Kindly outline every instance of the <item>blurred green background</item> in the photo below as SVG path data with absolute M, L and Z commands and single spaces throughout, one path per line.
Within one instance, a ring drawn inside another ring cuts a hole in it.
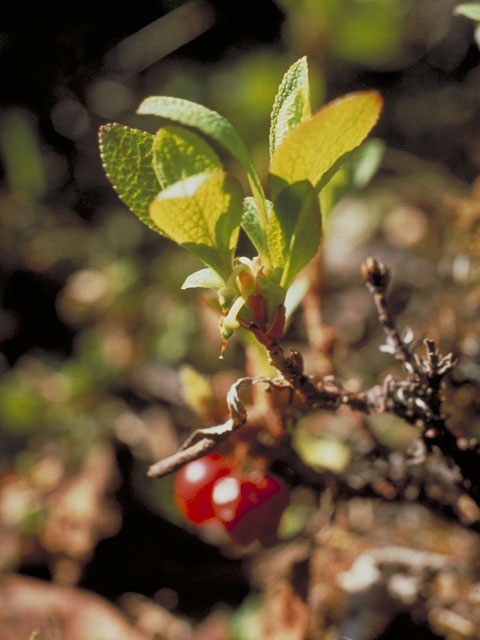
M 461 327 L 464 350 L 461 374 L 480 381 L 479 344 L 474 324 L 478 298 L 478 242 L 469 254 L 461 229 L 456 231 L 450 213 L 470 198 L 470 186 L 480 172 L 480 57 L 472 20 L 452 14 L 456 3 L 449 0 L 188 0 L 161 0 L 152 10 L 133 6 L 110 13 L 74 17 L 37 9 L 3 22 L 0 31 L 1 106 L 0 121 L 1 188 L 0 193 L 0 470 L 6 484 L 20 476 L 31 491 L 14 518 L 6 507 L 9 541 L 0 558 L 3 567 L 76 582 L 72 564 L 86 565 L 80 583 L 112 598 L 129 589 L 148 594 L 163 586 L 179 591 L 182 609 L 200 617 L 212 605 L 212 584 L 222 589 L 223 599 L 236 601 L 249 590 L 239 562 L 231 559 L 226 570 L 218 552 L 171 523 L 182 524 L 169 501 L 170 480 L 153 485 L 143 477 L 148 462 L 174 450 L 177 440 L 198 424 L 182 393 L 179 371 L 184 364 L 214 379 L 220 391 L 245 370 L 243 345 L 233 340 L 223 362 L 218 359 L 220 342 L 214 312 L 198 302 L 199 293 L 179 291 L 184 278 L 198 267 L 195 260 L 142 225 L 119 201 L 102 171 L 96 134 L 101 123 L 114 121 L 154 132 L 159 123 L 135 114 L 135 108 L 146 95 L 172 95 L 200 102 L 228 117 L 245 140 L 262 179 L 266 176 L 269 115 L 276 88 L 289 64 L 307 54 L 315 109 L 328 100 L 353 90 L 377 88 L 385 99 L 385 112 L 374 134 L 388 147 L 384 162 L 370 189 L 334 213 L 326 244 L 325 312 L 346 346 L 337 355 L 341 373 L 372 384 L 385 365 L 377 349 L 370 305 L 357 275 L 361 258 L 375 249 L 396 268 L 395 306 L 416 329 L 425 330 L 434 283 L 441 279 L 444 315 L 436 318 L 437 333 L 450 346 L 459 334 L 450 317 L 456 313 L 454 289 L 462 286 L 469 312 Z M 104 493 L 115 490 L 116 509 L 124 520 L 98 529 L 83 555 L 46 541 L 43 532 L 50 516 L 47 496 L 76 473 L 99 444 L 112 453 L 122 474 L 112 473 Z M 188 585 L 179 558 L 202 552 L 203 567 Z M 182 551 L 167 560 L 156 548 L 168 544 L 174 531 Z M 111 576 L 103 571 L 113 557 L 138 547 Z M 295 320 L 287 339 L 299 344 L 306 336 L 300 319 Z M 114 542 L 92 551 L 102 534 L 113 536 Z M 39 467 L 50 480 L 38 482 Z M 71 564 L 51 561 L 60 554 Z M 30 542 L 37 536 L 43 551 Z

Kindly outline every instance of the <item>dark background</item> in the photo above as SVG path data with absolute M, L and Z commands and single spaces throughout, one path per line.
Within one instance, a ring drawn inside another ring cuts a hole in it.
M 177 368 L 186 361 L 211 375 L 220 372 L 216 349 L 198 339 L 202 328 L 191 321 L 193 300 L 177 290 L 193 263 L 141 225 L 121 206 L 102 170 L 97 147 L 97 128 L 110 119 L 141 128 L 143 120 L 133 112 L 143 97 L 152 93 L 177 95 L 206 104 L 233 121 L 253 153 L 255 164 L 265 164 L 269 107 L 284 70 L 297 58 L 308 53 L 315 105 L 349 91 L 375 87 L 385 98 L 385 111 L 375 133 L 389 147 L 441 167 L 453 180 L 471 184 L 480 170 L 480 54 L 473 37 L 474 23 L 451 13 L 455 3 L 444 1 L 393 2 L 349 0 L 323 2 L 207 1 L 194 3 L 211 23 L 205 32 L 141 69 L 128 72 L 112 65 L 109 54 L 120 42 L 186 3 L 161 1 L 152 9 L 130 7 L 112 14 L 70 15 L 38 9 L 3 21 L 0 33 L 0 148 L 2 163 L 0 202 L 0 346 L 2 379 L 0 383 L 0 448 L 2 469 L 21 468 L 46 446 L 60 442 L 66 466 L 75 469 L 93 441 L 110 441 L 123 479 L 115 495 L 124 521 L 118 534 L 98 544 L 95 555 L 88 560 L 80 584 L 113 599 L 129 589 L 150 595 L 162 584 L 179 592 L 179 610 L 200 618 L 216 603 L 219 590 L 224 601 L 237 603 L 249 592 L 242 560 L 229 558 L 183 529 L 166 496 L 172 487 L 160 488 L 153 504 L 142 481 L 145 459 L 115 435 L 108 412 L 114 400 L 129 410 L 142 413 L 153 403 L 172 412 L 181 431 L 191 427 L 191 416 L 174 396 L 178 389 Z M 33 553 L 17 560 L 21 571 L 44 577 L 52 575 L 48 554 Z M 71 391 L 66 400 L 52 401 L 39 389 L 38 378 L 59 375 Z M 152 364 L 165 373 L 164 387 L 153 391 L 131 373 Z M 78 293 L 79 273 L 107 288 L 107 293 Z M 240 349 L 232 347 L 226 366 L 242 369 Z M 197 583 L 183 567 L 195 562 Z M 152 303 L 160 308 L 160 318 L 150 313 Z

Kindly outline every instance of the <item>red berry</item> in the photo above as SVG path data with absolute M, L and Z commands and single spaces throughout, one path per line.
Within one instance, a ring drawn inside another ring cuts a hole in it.
M 229 459 L 222 457 L 217 454 L 209 454 L 189 463 L 180 469 L 175 479 L 175 500 L 180 511 L 191 523 L 200 524 L 215 516 L 212 505 L 211 498 L 212 487 L 217 480 L 231 472 L 231 463 Z
M 289 501 L 288 491 L 285 486 L 280 480 L 269 475 L 254 473 L 249 475 L 238 475 L 232 474 L 226 475 L 215 482 L 212 491 L 212 504 L 215 515 L 236 542 L 246 545 L 256 540 L 267 542 L 274 540 L 281 516 Z

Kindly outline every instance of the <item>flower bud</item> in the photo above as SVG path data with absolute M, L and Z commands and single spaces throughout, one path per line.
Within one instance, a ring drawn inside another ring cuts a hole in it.
M 390 280 L 390 273 L 388 268 L 384 263 L 377 261 L 374 257 L 368 256 L 361 266 L 361 270 L 362 276 L 366 282 L 379 291 L 384 291 L 388 285 Z

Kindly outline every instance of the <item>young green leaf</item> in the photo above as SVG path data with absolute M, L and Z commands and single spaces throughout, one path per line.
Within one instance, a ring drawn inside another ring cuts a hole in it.
M 275 196 L 285 187 L 285 183 L 290 184 L 307 180 L 316 188 L 320 188 L 331 175 L 338 169 L 339 163 L 347 154 L 361 144 L 378 120 L 382 106 L 382 99 L 376 91 L 365 91 L 347 95 L 327 104 L 310 118 L 293 129 L 276 149 L 271 160 L 270 172 L 272 176 L 272 190 Z
M 324 234 L 327 231 L 329 214 L 338 201 L 349 191 L 362 189 L 369 183 L 377 171 L 382 161 L 385 151 L 385 144 L 380 140 L 375 138 L 366 141 L 351 153 L 346 161 L 329 181 L 320 193 L 320 200 L 322 213 L 324 224 Z
M 282 272 L 285 265 L 286 257 L 288 250 L 289 238 L 282 226 L 281 222 L 272 202 L 271 205 L 268 209 L 267 218 L 268 222 L 267 229 L 267 244 L 273 270 L 270 279 L 280 282 Z M 295 215 L 294 212 L 288 212 L 288 215 Z
M 158 130 L 153 141 L 153 166 L 161 187 L 165 188 L 190 176 L 223 168 L 219 157 L 205 141 L 195 133 L 184 128 L 172 125 Z
M 160 186 L 152 166 L 152 147 L 154 138 L 151 134 L 114 123 L 101 127 L 99 135 L 102 161 L 106 174 L 120 198 L 143 222 L 161 234 L 166 233 L 159 229 L 150 217 L 148 209 L 150 203 L 160 190 Z
M 265 197 L 261 183 L 251 161 L 247 148 L 232 125 L 222 116 L 216 112 L 204 106 L 184 99 L 162 96 L 153 96 L 144 100 L 138 108 L 137 113 L 145 115 L 153 115 L 170 119 L 184 125 L 193 127 L 214 139 L 230 152 L 245 168 L 253 194 L 257 203 L 259 219 L 262 227 L 266 229 L 266 210 Z
M 170 119 L 178 122 L 184 125 L 196 128 L 205 134 L 211 137 L 223 146 L 246 167 L 250 164 L 249 154 L 243 142 L 234 128 L 224 117 L 202 105 L 183 99 L 164 96 L 151 96 L 143 101 L 136 112 L 145 115 L 153 115 Z
M 193 273 L 188 276 L 182 285 L 181 289 L 198 288 L 206 288 L 216 290 L 218 290 L 225 286 L 224 280 L 219 276 L 217 272 L 210 268 L 204 268 Z
M 253 197 L 245 197 L 243 203 L 243 211 L 241 225 L 257 251 L 264 264 L 266 255 L 267 257 L 267 261 L 270 261 L 267 250 L 267 241 L 265 232 L 260 223 L 256 201 Z M 267 220 L 268 218 L 268 212 L 273 206 L 271 202 L 267 201 L 266 203 L 267 211 Z
M 308 277 L 301 277 L 294 280 L 288 288 L 286 293 L 284 302 L 286 318 L 287 322 L 299 306 L 310 288 L 310 283 Z
M 470 3 L 464 3 L 456 6 L 454 10 L 454 14 L 461 15 L 476 21 L 480 21 L 480 3 L 476 2 Z
M 361 189 L 367 185 L 378 171 L 385 154 L 385 145 L 382 140 L 373 138 L 368 140 L 353 152 L 351 161 L 347 164 L 347 170 L 349 177 L 349 181 L 354 189 Z
M 284 248 L 282 270 L 280 281 L 282 287 L 287 288 L 299 271 L 311 261 L 317 252 L 320 244 L 322 226 L 318 195 L 309 181 L 303 181 L 290 186 L 281 192 L 274 204 L 276 216 L 278 220 L 283 238 L 283 243 Z
M 237 240 L 242 211 L 242 195 L 240 185 L 233 178 L 229 177 L 221 170 L 192 176 L 174 184 L 159 193 L 149 206 L 150 215 L 157 226 L 176 242 L 191 252 L 226 280 L 231 272 L 233 255 Z
M 274 204 L 267 200 L 267 226 L 266 243 L 271 265 L 273 270 L 269 276 L 269 280 L 275 280 L 284 288 L 288 286 L 297 273 L 313 258 L 318 249 L 321 235 L 321 217 L 317 193 L 307 180 L 288 187 L 280 194 Z M 253 198 L 245 198 L 242 220 L 242 226 L 257 249 L 264 240 L 256 215 L 255 202 Z
M 270 139 L 270 157 L 292 128 L 309 118 L 311 114 L 307 58 L 303 57 L 293 64 L 284 75 L 275 98 L 271 116 Z

